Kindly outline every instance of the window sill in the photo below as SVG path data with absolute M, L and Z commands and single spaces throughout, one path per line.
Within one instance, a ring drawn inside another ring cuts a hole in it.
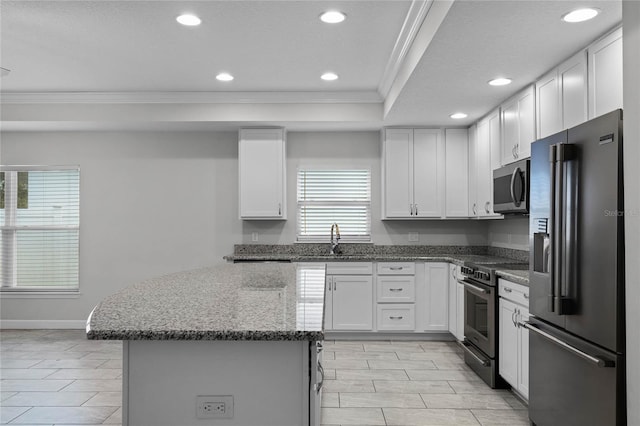
M 82 294 L 76 290 L 72 291 L 66 290 L 50 290 L 46 291 L 40 290 L 31 290 L 9 289 L 0 289 L 0 299 L 73 299 L 77 299 Z

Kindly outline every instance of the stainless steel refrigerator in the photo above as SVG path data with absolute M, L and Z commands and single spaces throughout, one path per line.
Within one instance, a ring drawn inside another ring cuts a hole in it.
M 529 329 L 530 370 L 529 417 L 536 426 L 564 425 L 597 426 L 626 425 L 625 372 L 623 180 L 622 161 L 622 110 L 617 110 L 570 129 L 532 143 L 530 183 L 530 311 L 533 316 L 525 326 Z

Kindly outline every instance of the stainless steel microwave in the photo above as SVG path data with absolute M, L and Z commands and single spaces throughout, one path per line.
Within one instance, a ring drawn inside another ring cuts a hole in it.
M 493 171 L 493 200 L 494 212 L 505 214 L 529 214 L 529 190 L 530 168 L 530 160 L 527 159 L 512 163 Z

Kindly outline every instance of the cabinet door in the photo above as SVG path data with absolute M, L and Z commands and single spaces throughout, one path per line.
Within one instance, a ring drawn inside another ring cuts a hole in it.
M 448 331 L 457 338 L 457 288 L 456 269 L 456 265 L 449 264 L 449 271 L 448 294 Z
M 240 133 L 239 148 L 239 178 L 240 190 L 239 205 L 240 217 L 244 219 L 286 219 L 285 186 L 285 150 L 284 131 L 280 129 L 241 129 Z
M 519 342 L 518 347 L 519 351 L 518 376 L 517 388 L 521 395 L 527 399 L 529 396 L 529 330 L 524 327 L 519 327 Z M 529 320 L 529 310 L 523 307 L 519 307 L 520 313 L 518 322 L 523 323 Z
M 448 331 L 448 283 L 449 269 L 447 263 L 425 263 L 426 290 L 424 308 L 425 309 L 426 327 L 427 330 Z
M 464 311 L 465 313 L 464 304 L 464 286 L 458 282 L 457 287 L 457 313 L 456 336 L 459 341 L 463 341 L 465 337 L 464 334 Z
M 512 387 L 517 388 L 518 380 L 518 329 L 514 324 L 516 305 L 502 298 L 499 298 L 499 373 Z
M 522 93 L 518 100 L 518 128 L 519 132 L 517 148 L 517 158 L 523 158 L 530 157 L 531 153 L 531 143 L 536 140 L 535 111 L 535 91 L 532 85 Z
M 502 105 L 501 109 L 502 125 L 502 164 L 507 164 L 516 160 L 517 158 L 517 153 L 516 151 L 519 138 L 519 132 L 518 121 L 519 117 L 518 108 L 518 102 L 517 98 L 515 98 Z
M 438 160 L 438 150 L 441 134 L 440 130 L 424 129 L 414 129 L 413 167 L 413 182 L 414 202 L 415 212 L 417 217 L 441 217 L 442 215 L 439 199 L 439 172 L 443 166 Z
M 563 63 L 558 69 L 562 114 L 562 126 L 558 131 L 576 126 L 588 120 L 588 107 L 587 96 L 588 92 L 587 81 L 587 55 L 586 51 L 582 51 Z M 539 135 L 540 138 L 548 135 Z
M 333 276 L 333 323 L 332 325 L 334 330 L 372 330 L 373 326 L 373 282 L 371 276 L 357 276 Z
M 445 217 L 469 217 L 468 202 L 469 186 L 469 156 L 468 158 L 469 144 L 468 133 L 467 129 L 446 129 L 445 134 Z
M 560 88 L 558 74 L 558 70 L 556 69 L 547 74 L 537 81 L 535 85 L 536 89 L 537 130 L 540 138 L 548 136 L 558 132 L 563 129 L 562 124 Z
M 384 189 L 383 218 L 396 218 L 411 217 L 413 200 L 413 164 L 412 160 L 413 152 L 413 130 L 409 129 L 386 129 L 384 134 L 383 149 L 383 160 L 384 172 L 383 181 Z
M 328 274 L 325 278 L 325 287 L 324 310 L 324 325 L 325 331 L 333 330 L 333 277 Z
M 475 214 L 480 217 L 488 216 L 492 211 L 492 185 L 493 179 L 491 165 L 490 136 L 490 120 L 484 120 L 478 124 L 478 135 L 476 147 L 476 160 L 477 168 L 476 183 L 478 188 L 477 203 L 475 207 Z
M 478 140 L 478 124 L 474 124 L 469 129 L 469 163 L 468 186 L 469 191 L 468 204 L 469 217 L 473 217 L 477 216 L 477 206 L 478 184 L 478 169 L 477 165 L 478 161 L 478 154 L 477 150 Z
M 622 29 L 620 28 L 592 45 L 588 49 L 589 75 L 589 118 L 593 118 L 609 112 L 618 108 L 622 108 L 623 98 L 623 85 Z

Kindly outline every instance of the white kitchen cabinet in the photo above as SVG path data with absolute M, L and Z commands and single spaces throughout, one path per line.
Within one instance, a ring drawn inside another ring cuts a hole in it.
M 423 306 L 425 317 L 425 329 L 431 331 L 449 331 L 448 318 L 449 270 L 448 263 L 433 263 L 429 262 L 425 264 L 425 292 Z
M 271 220 L 286 219 L 286 197 L 285 140 L 284 129 L 241 129 L 239 135 L 239 210 L 241 219 L 266 219 Z
M 442 214 L 439 199 L 439 171 L 442 166 L 438 161 L 438 152 L 441 136 L 441 130 L 423 129 L 385 129 L 383 135 L 383 219 L 439 218 Z
M 449 264 L 449 300 L 448 307 L 449 311 L 448 315 L 449 323 L 449 332 L 459 341 L 464 341 L 464 286 L 458 282 L 458 277 L 460 274 L 460 267 L 454 264 Z
M 535 101 L 535 90 L 533 85 L 519 93 L 502 104 L 500 108 L 502 128 L 501 134 L 502 138 L 502 165 L 507 164 L 530 156 L 530 144 L 536 140 Z
M 587 95 L 587 56 L 586 51 L 581 51 L 552 70 L 536 82 L 536 113 L 537 137 L 542 138 L 587 121 L 588 112 Z
M 416 303 L 415 262 L 378 262 L 376 266 L 376 285 L 377 295 L 376 314 L 378 331 L 416 331 L 416 315 L 415 311 Z
M 372 266 L 371 262 L 337 262 L 327 264 L 325 283 L 325 330 L 348 331 L 373 331 L 373 289 Z
M 588 49 L 589 79 L 588 83 L 589 89 L 589 119 L 594 118 L 623 106 L 623 67 L 622 28 L 619 28 L 591 45 Z
M 469 192 L 469 138 L 467 129 L 445 129 L 445 186 L 444 190 L 445 204 L 445 217 L 450 218 L 469 217 L 469 208 L 468 204 Z
M 464 300 L 465 288 L 463 284 L 459 283 L 457 285 L 457 313 L 456 336 L 459 341 L 464 341 L 465 336 L 464 331 L 464 320 L 465 322 L 464 314 L 465 310 L 464 305 Z M 456 272 L 458 277 L 460 275 L 460 268 L 458 265 Z
M 377 331 L 415 331 L 415 304 L 377 304 Z
M 528 302 L 528 288 L 524 286 L 500 279 L 499 284 L 499 365 L 499 373 L 523 398 L 528 399 L 529 385 L 529 351 L 528 330 L 521 325 L 529 319 Z
M 500 167 L 500 118 L 499 111 L 495 110 L 476 124 L 474 137 L 470 139 L 470 144 L 474 146 L 469 151 L 474 153 L 470 161 L 474 165 L 469 169 L 473 172 L 469 177 L 470 185 L 475 185 L 475 193 L 470 196 L 470 216 L 480 218 L 503 217 L 493 212 L 493 169 Z

